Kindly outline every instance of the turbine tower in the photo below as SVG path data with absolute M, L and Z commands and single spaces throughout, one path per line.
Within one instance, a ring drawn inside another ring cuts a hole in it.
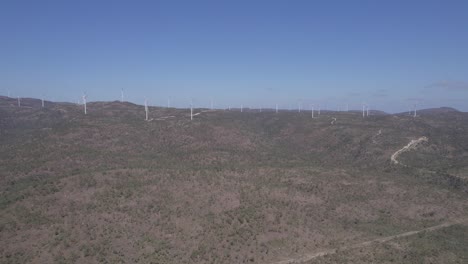
M 121 90 L 121 103 L 125 102 L 124 101 L 124 92 L 122 88 Z
M 41 100 L 42 102 L 42 108 L 44 108 L 44 95 L 43 95 Z
M 278 113 L 278 104 L 276 104 L 276 113 Z
M 243 104 L 241 104 L 241 112 L 243 112 Z
M 145 120 L 148 121 L 148 109 L 147 100 L 146 98 L 144 102 L 145 104 Z
M 417 115 L 416 103 L 414 106 L 414 113 L 413 117 L 415 118 Z
M 315 106 L 311 105 L 311 117 L 314 118 L 314 107 Z
M 84 112 L 86 116 L 87 113 L 87 100 L 86 102 L 87 98 L 86 93 L 84 93 L 82 97 L 83 102 L 84 106 Z
M 167 108 L 170 108 L 170 100 L 171 99 L 167 98 Z
M 18 107 L 21 107 L 21 102 L 19 101 L 21 101 L 19 96 L 17 97 Z
M 193 99 L 191 99 L 190 104 L 190 117 L 192 121 L 193 119 Z

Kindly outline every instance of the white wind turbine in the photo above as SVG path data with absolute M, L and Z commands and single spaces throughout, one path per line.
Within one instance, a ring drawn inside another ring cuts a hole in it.
M 82 97 L 84 108 L 84 112 L 86 116 L 87 113 L 87 97 L 86 93 L 83 93 Z
M 19 96 L 17 96 L 17 101 L 18 107 L 21 107 L 21 100 Z
M 190 102 L 190 117 L 192 121 L 193 119 L 193 100 L 191 97 Z
M 170 98 L 167 98 L 167 108 L 170 108 Z
M 243 104 L 241 104 L 241 112 L 243 112 Z
M 145 106 L 144 104 L 145 108 L 145 120 L 148 121 L 148 114 L 149 110 L 148 107 L 147 100 L 146 98 L 144 102 Z
M 42 104 L 42 108 L 44 108 L 45 104 L 44 103 L 44 95 L 43 95 L 41 100 Z
M 314 105 L 311 105 L 311 117 L 314 118 Z
M 365 108 L 366 106 L 364 102 L 362 104 L 362 113 L 363 119 L 365 116 Z
M 276 113 L 278 113 L 278 104 L 276 104 Z
M 125 102 L 124 101 L 124 91 L 125 90 L 121 89 L 121 103 Z
M 416 104 L 414 104 L 414 113 L 413 117 L 415 118 L 417 115 L 417 111 Z

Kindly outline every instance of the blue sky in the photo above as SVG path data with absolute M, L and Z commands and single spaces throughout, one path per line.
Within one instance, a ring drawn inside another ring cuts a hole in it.
M 90 100 L 118 100 L 123 88 L 127 100 L 142 104 L 145 97 L 154 105 L 165 105 L 168 97 L 175 106 L 186 107 L 192 97 L 197 106 L 209 106 L 212 97 L 217 107 L 237 106 L 272 107 L 277 103 L 284 108 L 296 107 L 300 101 L 306 109 L 312 104 L 326 106 L 331 109 L 344 108 L 346 104 L 357 110 L 364 101 L 374 108 L 392 112 L 403 111 L 416 102 L 421 107 L 451 106 L 468 112 L 468 1 L 363 1 L 275 1 L 200 1 L 46 1 L 3 0 L 0 4 L 0 94 L 25 97 L 40 97 L 44 94 L 49 99 L 64 101 L 77 101 L 85 90 Z

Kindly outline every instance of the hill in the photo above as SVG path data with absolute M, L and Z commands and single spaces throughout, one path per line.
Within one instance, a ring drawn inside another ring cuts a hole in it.
M 449 113 L 459 112 L 458 110 L 450 107 L 441 107 L 439 108 L 433 108 L 418 110 L 419 114 L 447 114 L 445 113 L 451 114 Z
M 438 115 L 422 115 L 415 118 L 403 115 L 374 115 L 364 118 L 358 113 L 326 111 L 312 120 L 310 112 L 238 111 L 196 109 L 193 122 L 187 109 L 150 107 L 150 121 L 144 121 L 144 107 L 130 103 L 110 102 L 88 103 L 88 115 L 83 114 L 81 105 L 48 102 L 45 108 L 40 107 L 40 100 L 24 99 L 24 107 L 16 107 L 12 98 L 0 98 L 0 250 L 3 263 L 96 263 L 100 262 L 131 263 L 294 263 L 391 262 L 412 263 L 416 260 L 451 263 L 466 260 L 468 203 L 468 113 L 451 111 Z
M 437 108 L 417 109 L 417 115 L 435 115 L 452 114 L 460 111 L 454 108 L 448 107 L 441 107 Z M 412 110 L 411 113 L 405 112 L 399 113 L 396 115 L 408 115 L 410 116 L 414 114 L 414 113 Z

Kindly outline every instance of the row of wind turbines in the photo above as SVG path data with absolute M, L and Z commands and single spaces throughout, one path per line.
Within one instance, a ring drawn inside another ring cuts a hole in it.
M 362 117 L 364 118 L 370 116 L 370 109 L 369 105 L 363 102 L 362 105 Z M 310 105 L 311 117 L 315 119 L 315 112 L 317 112 L 317 116 L 320 116 L 321 112 L 320 103 L 318 106 L 318 110 L 315 109 L 315 105 L 312 104 Z M 81 103 L 82 103 L 83 107 L 84 114 L 87 115 L 87 94 L 83 92 Z M 148 102 L 146 98 L 144 101 L 145 116 L 145 120 L 148 121 L 149 119 L 149 111 Z M 194 99 L 190 99 L 190 120 L 193 120 L 194 115 L 193 100 Z M 413 109 L 409 109 L 408 115 L 415 117 L 417 116 L 417 109 L 415 104 Z M 302 106 L 302 102 L 299 102 L 297 110 L 300 114 L 304 110 Z M 121 91 L 120 102 L 123 103 L 125 98 L 123 88 Z M 21 107 L 21 97 L 17 96 L 17 103 L 18 107 Z M 45 106 L 45 100 L 44 95 L 41 99 L 41 104 L 43 109 Z M 213 112 L 214 108 L 214 103 L 212 99 L 210 101 L 210 108 Z M 275 103 L 275 113 L 279 113 L 279 105 Z M 170 100 L 168 97 L 167 102 L 167 108 L 171 108 Z M 244 112 L 244 106 L 242 103 L 240 106 L 240 112 Z M 349 104 L 346 104 L 346 112 L 349 112 Z M 261 113 L 264 107 L 260 107 L 259 110 Z M 231 110 L 230 105 L 226 110 Z M 8 92 L 8 98 L 10 95 Z M 79 100 L 77 104 L 80 104 Z M 341 109 L 337 110 L 341 112 Z

